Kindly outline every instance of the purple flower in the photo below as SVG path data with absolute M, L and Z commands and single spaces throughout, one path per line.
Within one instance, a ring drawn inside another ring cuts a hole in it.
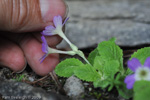
M 66 22 L 69 18 L 66 18 L 65 21 L 62 23 L 62 17 L 58 15 L 58 16 L 56 16 L 53 19 L 54 26 L 51 25 L 46 27 L 45 27 L 45 30 L 41 34 L 43 35 L 46 35 L 46 36 L 51 36 L 51 35 L 59 34 L 62 31 L 62 28 Z M 54 27 L 55 26 L 55 27 Z
M 125 79 L 124 81 L 126 84 L 128 89 L 132 89 L 135 82 L 135 81 L 144 80 L 150 81 L 150 57 L 148 57 L 145 61 L 144 65 L 141 65 L 140 61 L 138 59 L 134 58 L 133 57 L 130 61 L 129 60 L 127 64 L 130 69 L 134 72 L 132 75 L 128 75 Z
M 45 54 L 40 58 L 41 62 L 42 63 L 45 58 L 46 58 L 49 52 L 48 50 L 49 48 L 46 40 L 44 36 L 41 37 L 41 38 L 43 42 L 42 45 L 42 50 Z

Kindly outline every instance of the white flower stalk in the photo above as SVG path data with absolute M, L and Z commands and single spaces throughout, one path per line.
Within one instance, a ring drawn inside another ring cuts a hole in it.
M 44 36 L 41 37 L 41 38 L 43 42 L 42 45 L 42 50 L 45 54 L 40 58 L 41 62 L 42 63 L 45 58 L 50 54 L 55 53 L 66 54 L 71 55 L 75 55 L 76 53 L 72 51 L 63 51 L 55 49 L 49 47 Z

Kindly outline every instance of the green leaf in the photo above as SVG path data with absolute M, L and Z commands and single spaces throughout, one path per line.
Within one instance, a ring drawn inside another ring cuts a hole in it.
M 142 63 L 140 64 L 144 64 L 144 63 L 146 59 L 146 58 L 150 56 L 150 47 L 146 47 L 141 49 L 140 49 L 132 55 L 130 59 L 135 58 L 140 59 L 138 60 Z
M 74 73 L 77 77 L 81 79 L 81 80 L 88 81 L 92 82 L 100 78 L 101 78 L 97 71 L 95 70 L 96 69 L 91 66 L 87 64 L 86 65 L 82 65 L 75 70 Z
M 88 61 L 93 65 L 94 63 L 95 57 L 99 56 L 99 54 L 97 48 L 95 49 L 90 53 L 88 57 Z
M 108 86 L 108 91 L 111 91 L 114 86 L 113 82 L 111 81 L 113 80 L 99 80 L 101 79 L 94 81 L 93 84 L 95 88 L 100 87 L 103 89 L 107 88 Z
M 124 84 L 118 88 L 117 89 L 119 93 L 119 95 L 126 99 L 128 99 L 132 97 L 133 96 L 133 92 L 134 91 L 130 90 L 127 89 L 125 84 Z
M 110 85 L 108 89 L 108 91 L 111 91 L 114 86 L 114 81 L 113 83 L 114 79 L 114 75 L 119 71 L 119 62 L 116 60 L 110 60 L 112 61 L 107 61 L 107 64 L 106 62 L 103 68 L 103 78 L 102 76 L 103 80 L 98 80 L 94 82 L 94 87 L 98 87 L 105 88 L 109 85 Z
M 96 68 L 98 70 L 102 77 L 101 76 L 101 80 L 97 80 L 93 83 L 94 85 L 94 87 L 98 87 L 105 88 L 109 86 L 108 91 L 109 91 L 113 88 L 114 84 L 113 82 L 114 78 L 114 76 L 119 70 L 119 62 L 117 60 L 113 60 L 105 62 L 103 60 L 100 56 L 97 56 L 95 59 L 94 64 L 94 68 Z
M 61 62 L 56 66 L 55 71 L 57 75 L 64 77 L 69 77 L 73 75 L 75 70 L 76 69 L 80 66 L 84 65 L 82 62 L 77 59 L 73 58 L 69 58 L 71 59 L 67 59 Z
M 119 46 L 115 44 L 115 39 L 110 39 L 112 40 L 106 41 L 101 42 L 98 46 L 98 51 L 101 56 L 107 60 L 117 60 L 122 62 L 123 53 Z
M 108 91 L 111 91 L 113 89 L 114 85 L 115 84 L 111 83 L 108 89 Z
M 142 80 L 144 81 L 136 81 L 134 85 L 134 100 L 150 100 L 150 81 L 146 81 Z
M 112 76 L 110 77 L 114 78 L 114 76 L 119 70 L 119 62 L 116 60 L 110 60 L 112 61 L 108 61 L 105 65 L 104 68 L 104 72 L 103 73 L 107 76 Z
M 107 80 L 99 80 L 101 79 L 94 81 L 93 84 L 95 88 L 100 87 L 103 89 L 107 87 L 109 87 L 107 86 L 111 83 Z
M 130 69 L 128 67 L 125 73 L 126 76 L 132 74 L 134 72 Z
M 104 67 L 104 62 L 101 56 L 96 56 L 94 61 L 94 65 L 93 65 L 96 70 L 98 70 L 102 75 Z
M 115 39 L 113 39 L 115 38 L 111 39 L 108 41 L 104 41 L 99 44 L 97 49 L 98 49 L 99 54 L 102 58 L 103 60 L 108 61 L 113 60 L 117 60 L 119 63 L 120 71 L 124 72 L 123 65 L 123 52 L 118 45 L 115 44 Z
M 125 76 L 122 76 L 119 74 L 118 73 L 114 82 L 115 84 L 116 89 L 117 88 L 119 95 L 125 98 L 126 99 L 128 99 L 132 97 L 133 95 L 133 90 L 130 90 L 126 88 L 126 84 L 124 82 Z

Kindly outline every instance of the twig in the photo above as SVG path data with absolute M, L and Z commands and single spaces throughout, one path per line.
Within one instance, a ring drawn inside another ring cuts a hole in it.
M 58 79 L 55 72 L 53 71 L 49 73 L 49 74 L 55 82 L 59 90 L 60 89 L 62 88 L 62 87 L 59 81 L 58 80 Z
M 58 90 L 61 94 L 66 95 L 66 93 L 64 89 L 63 89 L 61 84 L 60 83 L 56 74 L 54 71 L 50 72 L 49 74 L 55 82 L 57 86 Z
M 32 82 L 26 81 L 26 83 L 33 84 L 37 83 L 38 82 L 43 80 L 49 76 L 50 75 L 47 75 L 37 80 Z

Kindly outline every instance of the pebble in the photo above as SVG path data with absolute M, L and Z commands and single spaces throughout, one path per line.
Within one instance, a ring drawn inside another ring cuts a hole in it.
M 64 89 L 69 97 L 75 99 L 75 100 L 81 98 L 83 96 L 85 89 L 84 91 L 84 87 L 81 81 L 82 80 L 80 80 L 74 76 L 71 76 L 71 77 L 67 79 L 65 85 L 64 84 Z
M 34 80 L 34 78 L 32 77 L 30 77 L 28 78 L 30 82 L 33 82 Z

